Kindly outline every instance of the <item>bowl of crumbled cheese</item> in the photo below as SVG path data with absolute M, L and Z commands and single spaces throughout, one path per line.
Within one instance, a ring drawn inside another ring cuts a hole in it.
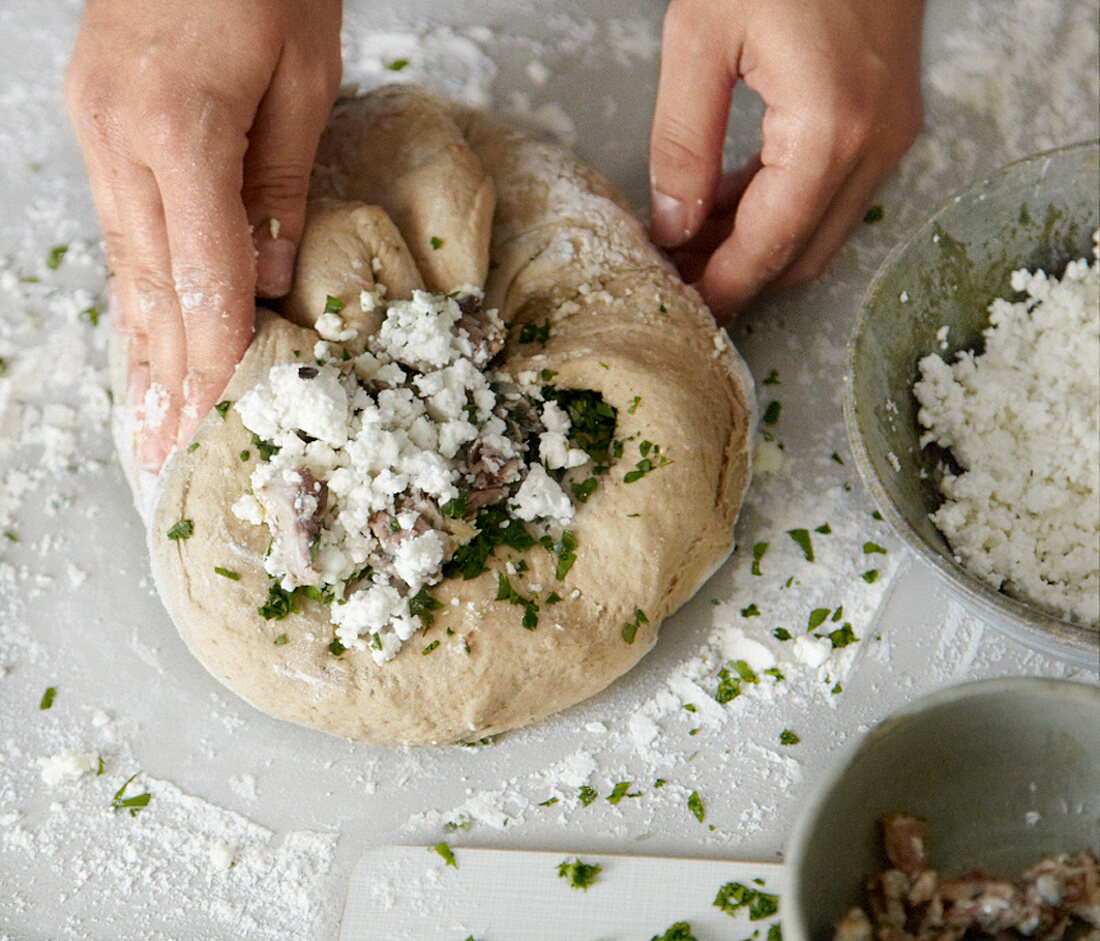
M 1015 677 L 966 683 L 937 690 L 888 717 L 848 750 L 803 808 L 785 849 L 786 884 L 781 907 L 783 941 L 870 941 L 882 938 L 954 941 L 962 937 L 1054 939 L 1091 937 L 1100 924 L 1100 789 L 1100 688 L 1091 683 L 1033 677 Z
M 954 596 L 985 621 L 1039 652 L 1095 670 L 1100 668 L 1100 294 L 1096 230 L 1100 224 L 1100 141 L 1066 146 L 1016 162 L 952 199 L 888 256 L 869 287 L 850 345 L 844 392 L 846 424 L 859 471 L 882 512 L 910 547 L 943 577 Z

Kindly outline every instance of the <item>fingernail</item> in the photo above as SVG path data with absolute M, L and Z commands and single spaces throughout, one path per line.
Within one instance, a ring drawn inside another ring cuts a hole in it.
M 257 273 L 256 292 L 257 296 L 273 298 L 285 295 L 289 290 L 292 282 L 296 252 L 296 247 L 292 241 L 280 238 L 264 239 L 257 241 Z
M 654 189 L 651 196 L 652 214 L 650 233 L 652 240 L 661 247 L 674 248 L 686 242 L 692 234 L 688 227 L 688 213 L 683 203 L 673 197 Z

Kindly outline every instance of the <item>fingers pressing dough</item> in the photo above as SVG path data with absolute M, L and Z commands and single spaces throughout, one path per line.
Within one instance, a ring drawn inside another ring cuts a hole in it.
M 446 293 L 464 285 L 483 285 L 489 262 L 489 233 L 494 207 L 493 185 L 442 102 L 414 87 L 396 85 L 377 90 L 369 96 L 342 101 L 337 105 L 319 144 L 310 195 L 368 202 L 383 207 L 402 232 L 429 290 Z

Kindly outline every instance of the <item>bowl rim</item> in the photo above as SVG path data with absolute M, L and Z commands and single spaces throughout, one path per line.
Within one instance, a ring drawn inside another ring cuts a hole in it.
M 1062 678 L 1029 676 L 1009 676 L 975 680 L 943 686 L 897 708 L 878 721 L 867 732 L 845 746 L 801 810 L 785 842 L 782 897 L 780 910 L 781 926 L 785 941 L 814 941 L 807 932 L 800 910 L 802 906 L 800 876 L 813 828 L 842 779 L 862 752 L 890 734 L 905 721 L 948 705 L 956 706 L 979 699 L 1031 692 L 1085 702 L 1100 700 L 1100 686 L 1092 682 Z
M 843 415 L 849 444 L 859 475 L 883 516 L 914 554 L 940 578 L 941 582 L 979 613 L 987 623 L 1019 643 L 1048 656 L 1100 672 L 1100 625 L 1089 625 L 1059 617 L 1050 612 L 1010 596 L 981 581 L 954 559 L 928 543 L 895 505 L 872 460 L 863 437 L 855 392 L 858 348 L 867 322 L 870 299 L 879 293 L 879 287 L 902 255 L 926 232 L 930 232 L 946 212 L 966 197 L 975 197 L 996 182 L 1026 166 L 1045 163 L 1057 155 L 1093 150 L 1100 154 L 1100 140 L 1091 139 L 1067 144 L 1018 159 L 960 190 L 940 204 L 932 214 L 913 226 L 885 257 L 862 296 L 857 318 L 848 339 L 843 380 Z

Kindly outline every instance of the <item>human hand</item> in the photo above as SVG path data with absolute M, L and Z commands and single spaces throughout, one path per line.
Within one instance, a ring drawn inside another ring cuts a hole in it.
M 85 160 L 106 246 L 113 325 L 128 337 L 130 401 L 143 427 L 141 460 L 147 470 L 157 471 L 173 447 L 184 444 L 219 397 L 250 342 L 257 296 L 277 297 L 289 290 L 314 151 L 341 80 L 339 0 L 89 0 L 66 79 L 66 101 Z
M 920 57 L 923 0 L 672 0 L 665 16 L 660 77 L 651 139 L 652 239 L 670 252 L 685 279 L 694 282 L 718 317 L 728 317 L 758 293 L 804 284 L 819 275 L 862 218 L 875 189 L 913 142 L 921 124 Z M 722 157 L 732 89 L 740 78 L 765 101 L 762 151 L 745 166 L 723 176 Z

